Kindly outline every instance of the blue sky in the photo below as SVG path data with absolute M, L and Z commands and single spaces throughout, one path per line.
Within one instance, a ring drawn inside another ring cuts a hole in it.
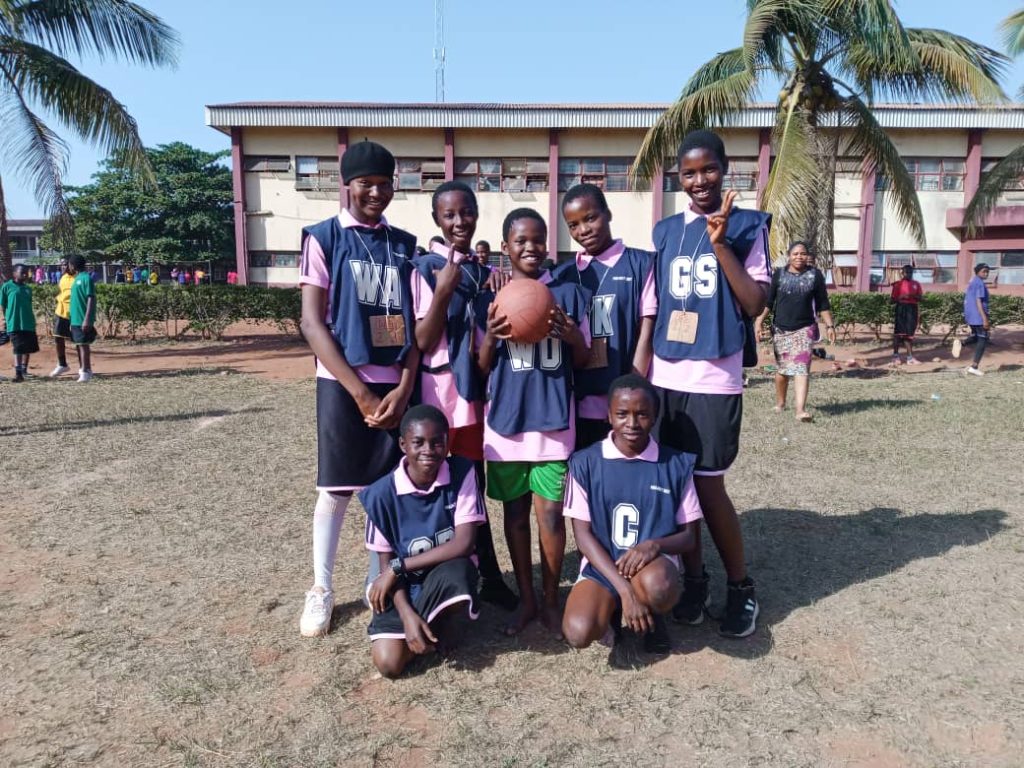
M 434 99 L 433 38 L 433 0 L 379 0 L 370 4 L 342 0 L 251 0 L 138 0 L 177 30 L 183 41 L 177 70 L 150 70 L 86 61 L 75 63 L 114 93 L 137 119 L 147 146 L 179 140 L 210 150 L 228 148 L 227 137 L 203 125 L 204 104 L 249 100 L 428 101 Z M 673 100 L 693 70 L 716 53 L 739 45 L 745 11 L 745 0 L 717 0 L 703 5 L 692 0 L 636 0 L 616 3 L 575 0 L 518 0 L 514 3 L 474 0 L 446 0 L 446 100 L 454 101 L 515 102 L 657 102 Z M 955 3 L 938 0 L 903 0 L 896 5 L 906 25 L 945 28 L 998 48 L 997 22 L 1022 5 L 1021 0 L 977 0 Z M 41 215 L 24 181 L 5 173 L 3 179 L 10 216 L 18 219 Z M 94 149 L 72 140 L 68 184 L 87 184 L 100 156 Z M 1024 60 L 1013 65 L 1004 87 L 1013 95 L 1024 81 Z

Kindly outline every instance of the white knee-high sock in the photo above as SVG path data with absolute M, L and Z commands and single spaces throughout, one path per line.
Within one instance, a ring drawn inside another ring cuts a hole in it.
M 330 591 L 332 587 L 332 580 L 340 533 L 351 494 L 336 494 L 320 490 L 313 514 L 313 555 L 314 585 Z

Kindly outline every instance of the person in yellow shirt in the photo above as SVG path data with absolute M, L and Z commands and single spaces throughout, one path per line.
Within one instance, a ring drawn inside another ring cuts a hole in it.
M 70 273 L 68 260 L 65 258 L 60 261 L 60 268 L 61 274 L 56 302 L 52 334 L 54 339 L 58 363 L 50 374 L 50 378 L 56 378 L 70 370 L 66 358 L 66 340 L 71 338 L 70 323 L 70 311 L 71 289 L 74 282 L 74 276 Z

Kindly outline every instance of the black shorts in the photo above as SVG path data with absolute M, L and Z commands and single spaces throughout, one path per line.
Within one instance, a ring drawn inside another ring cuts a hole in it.
M 742 417 L 742 394 L 709 394 L 681 392 L 660 388 L 660 409 L 657 430 L 661 444 L 695 454 L 697 458 L 695 473 L 708 475 L 723 474 L 732 464 L 738 454 Z
M 35 331 L 11 331 L 9 335 L 12 346 L 12 353 L 16 355 L 22 355 L 33 354 L 39 352 L 39 345 L 37 335 Z
M 603 440 L 608 437 L 611 430 L 609 422 L 602 420 L 576 417 L 576 426 L 575 450 L 579 451 Z
M 53 337 L 58 338 L 71 339 L 71 328 L 69 318 L 60 317 L 59 315 L 55 315 L 53 323 L 52 332 Z
M 316 395 L 318 452 L 317 488 L 321 490 L 338 490 L 369 485 L 395 468 L 401 456 L 398 444 L 398 430 L 386 431 L 367 426 L 357 404 L 341 384 L 335 380 L 318 377 Z M 381 398 L 395 388 L 396 384 L 379 384 L 367 383 L 368 388 Z
M 454 603 L 466 602 L 469 617 L 475 620 L 479 614 L 477 607 L 477 586 L 479 578 L 477 568 L 469 558 L 456 558 L 435 566 L 421 583 L 410 587 L 410 596 L 416 613 L 429 623 L 435 619 L 440 612 Z M 373 613 L 368 630 L 371 641 L 381 639 L 405 639 L 404 625 L 396 608 L 390 602 L 384 613 Z
M 78 346 L 90 346 L 95 340 L 97 335 L 95 327 L 91 327 L 86 331 L 80 326 L 70 326 L 71 338 L 74 344 Z

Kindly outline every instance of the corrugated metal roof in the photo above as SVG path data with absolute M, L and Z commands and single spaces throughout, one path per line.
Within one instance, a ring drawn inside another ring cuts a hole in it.
M 206 106 L 206 124 L 226 132 L 232 127 L 285 127 L 330 128 L 342 126 L 372 128 L 591 129 L 649 129 L 669 104 L 591 104 L 381 103 L 319 102 L 239 102 Z M 874 112 L 881 125 L 889 129 L 969 129 L 976 128 L 1024 130 L 1024 103 L 1004 106 L 980 107 L 953 105 L 877 105 Z M 775 105 L 760 104 L 750 107 L 724 123 L 722 127 L 745 128 L 768 128 L 774 125 Z

